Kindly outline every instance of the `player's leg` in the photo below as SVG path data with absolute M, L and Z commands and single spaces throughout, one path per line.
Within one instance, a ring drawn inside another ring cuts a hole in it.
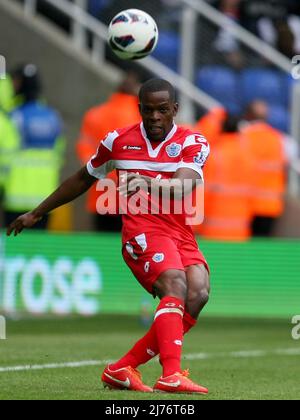
M 164 369 L 164 374 L 171 374 L 165 379 L 171 384 L 173 379 L 172 371 L 181 377 L 175 376 L 175 383 L 180 383 L 179 389 L 171 386 L 170 392 L 199 392 L 207 393 L 207 390 L 194 384 L 181 374 L 180 364 L 183 332 L 183 311 L 187 294 L 187 280 L 177 246 L 169 237 L 159 238 L 155 235 L 154 239 L 149 236 L 143 238 L 142 245 L 143 251 L 137 246 L 134 239 L 124 247 L 124 259 L 142 285 L 151 293 L 154 291 L 162 299 L 156 313 L 154 322 L 148 333 L 120 360 L 106 369 L 105 373 L 114 379 L 120 374 L 123 379 L 117 380 L 123 388 L 138 390 L 145 389 L 140 379 L 135 388 L 128 388 L 127 381 L 133 368 L 145 363 L 151 359 L 160 352 Z M 169 268 L 178 267 L 177 271 Z M 188 331 L 190 324 L 186 323 Z
M 156 333 L 161 363 L 163 367 L 163 375 L 157 382 L 154 387 L 154 391 L 174 393 L 191 393 L 208 394 L 208 389 L 194 383 L 188 378 L 189 374 L 187 371 L 182 372 L 181 367 L 181 360 L 184 328 L 183 323 L 186 303 L 188 299 L 188 283 L 186 273 L 174 270 L 164 273 L 154 285 L 154 289 L 157 295 L 162 299 L 156 313 L 155 320 Z M 193 269 L 191 276 L 193 279 L 195 274 Z
M 151 388 L 144 385 L 138 371 L 135 368 L 139 365 L 148 361 L 155 355 L 154 352 L 150 354 L 152 345 L 160 356 L 163 367 L 163 377 L 170 377 L 176 373 L 181 371 L 181 355 L 183 340 L 183 325 L 182 320 L 184 312 L 184 307 L 187 294 L 187 289 L 186 276 L 184 270 L 168 270 L 161 275 L 153 287 L 155 293 L 161 300 L 156 312 L 154 322 L 148 334 L 143 338 L 121 359 L 117 363 L 107 366 L 102 376 L 103 383 L 111 388 L 132 390 L 134 391 L 151 392 Z
M 187 332 L 196 325 L 198 317 L 208 302 L 209 301 L 210 287 L 210 281 L 209 274 L 207 268 L 204 264 L 199 264 L 197 265 L 193 265 L 188 267 L 186 273 L 188 288 L 188 290 L 185 311 L 183 322 L 184 322 L 184 328 L 185 332 Z
M 178 270 L 168 270 L 161 275 L 154 285 L 153 289 L 155 293 L 160 299 L 160 303 L 156 311 L 155 316 L 154 323 L 160 359 L 163 369 L 163 376 L 166 377 L 181 371 L 181 357 L 183 341 L 183 318 L 185 307 L 185 303 L 187 296 L 187 281 L 185 272 Z
M 186 334 L 196 325 L 198 317 L 200 313 L 208 301 L 210 289 L 209 272 L 204 264 L 199 264 L 188 267 L 186 273 L 188 289 L 186 303 L 186 307 L 183 318 L 183 334 Z M 145 336 L 137 342 L 134 346 L 126 355 L 113 365 L 113 368 L 118 369 L 128 366 L 135 368 L 147 363 L 152 359 L 159 354 L 159 348 L 156 333 L 155 325 L 153 324 Z
M 123 256 L 125 261 L 143 287 L 151 294 L 155 294 L 153 287 L 157 280 L 161 278 L 171 268 L 178 268 L 179 275 L 170 274 L 170 282 L 173 292 L 170 296 L 170 301 L 163 300 L 173 306 L 176 299 L 184 302 L 186 295 L 186 284 L 185 271 L 180 258 L 176 245 L 170 238 L 159 236 L 156 234 L 141 234 L 124 245 Z M 127 380 L 130 376 L 132 370 L 142 364 L 146 363 L 159 353 L 158 343 L 156 331 L 156 323 L 155 321 L 146 336 L 139 340 L 129 352 L 117 362 L 106 368 L 102 378 L 104 383 L 107 384 L 107 377 L 111 380 L 110 386 L 114 383 L 113 379 L 117 380 L 116 384 L 128 389 Z M 135 385 L 134 390 L 138 390 L 143 389 L 143 383 L 134 381 Z M 180 321 L 182 329 L 182 317 Z M 163 310 L 164 309 L 161 305 L 159 308 Z M 126 370 L 130 367 L 130 372 Z M 180 285 L 176 286 L 177 281 Z M 116 375 L 112 374 L 116 371 Z M 169 306 L 168 309 L 173 309 Z M 133 387 L 128 388 L 133 389 Z
M 113 369 L 119 369 L 128 366 L 135 368 L 148 362 L 159 354 L 159 348 L 156 331 L 156 325 L 154 322 L 145 336 L 137 342 L 129 352 L 117 362 L 110 366 Z M 158 288 L 160 283 L 160 282 L 167 283 L 162 292 L 156 291 L 157 296 L 161 297 L 163 293 L 170 294 L 171 297 L 176 297 L 171 289 L 178 289 L 176 294 L 181 296 L 180 301 L 186 296 L 186 278 L 183 270 L 169 270 L 161 275 L 158 281 Z M 174 286 L 175 276 L 179 277 L 177 286 Z M 164 303 L 160 303 L 159 307 Z M 167 278 L 171 280 L 164 280 Z M 170 304 L 174 303 L 166 302 Z

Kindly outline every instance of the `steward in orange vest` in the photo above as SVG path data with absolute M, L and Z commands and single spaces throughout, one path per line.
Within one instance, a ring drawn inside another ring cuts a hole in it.
M 251 154 L 254 162 L 253 183 L 253 207 L 254 217 L 252 229 L 254 236 L 269 236 L 272 234 L 274 223 L 282 214 L 284 210 L 284 196 L 286 188 L 286 168 L 287 162 L 284 145 L 283 134 L 272 127 L 263 120 L 258 120 L 250 122 L 243 124 L 241 131 L 245 139 L 248 153 Z
M 242 136 L 238 131 L 238 119 L 229 116 L 224 125 L 222 134 L 218 137 L 217 142 L 213 147 L 211 155 L 206 167 L 205 198 L 205 212 L 203 225 L 199 227 L 198 232 L 207 239 L 233 241 L 244 241 L 249 239 L 251 235 L 252 209 L 251 191 L 252 165 L 244 146 Z
M 211 147 L 215 144 L 219 137 L 222 131 L 223 125 L 227 117 L 226 109 L 219 107 L 221 108 L 215 108 L 205 115 L 198 121 L 194 127 L 194 131 L 202 133 L 208 141 Z

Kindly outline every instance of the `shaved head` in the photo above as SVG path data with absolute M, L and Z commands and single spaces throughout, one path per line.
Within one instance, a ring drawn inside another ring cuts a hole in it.
M 176 102 L 176 93 L 174 88 L 171 83 L 165 80 L 161 79 L 152 79 L 143 84 L 140 90 L 139 97 L 140 102 L 142 103 L 144 98 L 147 93 L 168 92 L 169 94 L 170 101 L 174 103 Z

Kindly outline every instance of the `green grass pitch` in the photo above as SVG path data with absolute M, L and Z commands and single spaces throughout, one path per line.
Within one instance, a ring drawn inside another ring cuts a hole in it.
M 104 367 L 104 360 L 116 359 L 124 353 L 145 331 L 139 324 L 137 319 L 121 316 L 90 318 L 67 318 L 9 321 L 7 327 L 7 341 L 0 341 L 0 400 L 10 399 L 69 400 L 144 400 L 245 399 L 300 399 L 300 341 L 293 341 L 291 334 L 291 320 L 225 319 L 203 317 L 196 328 L 185 338 L 183 368 L 189 368 L 193 379 L 209 388 L 210 394 L 206 397 L 180 395 L 142 394 L 104 390 L 100 381 L 100 375 Z M 58 367 L 51 369 L 7 371 L 8 367 L 31 365 L 63 364 L 83 361 L 95 361 L 98 365 L 78 367 Z M 152 386 L 161 373 L 160 366 L 157 361 L 142 367 L 144 382 Z

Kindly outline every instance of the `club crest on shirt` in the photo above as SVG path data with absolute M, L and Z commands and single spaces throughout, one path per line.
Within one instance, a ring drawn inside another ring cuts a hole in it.
M 209 147 L 202 145 L 202 149 L 201 150 L 194 159 L 194 163 L 199 165 L 204 166 L 205 163 L 209 155 L 209 151 L 210 151 Z
M 157 263 L 160 263 L 164 261 L 165 257 L 166 256 L 162 253 L 158 253 L 153 256 L 153 261 Z
M 182 148 L 182 146 L 178 144 L 174 143 L 173 143 L 168 146 L 167 146 L 166 150 L 169 157 L 174 158 L 178 157 L 180 155 Z

